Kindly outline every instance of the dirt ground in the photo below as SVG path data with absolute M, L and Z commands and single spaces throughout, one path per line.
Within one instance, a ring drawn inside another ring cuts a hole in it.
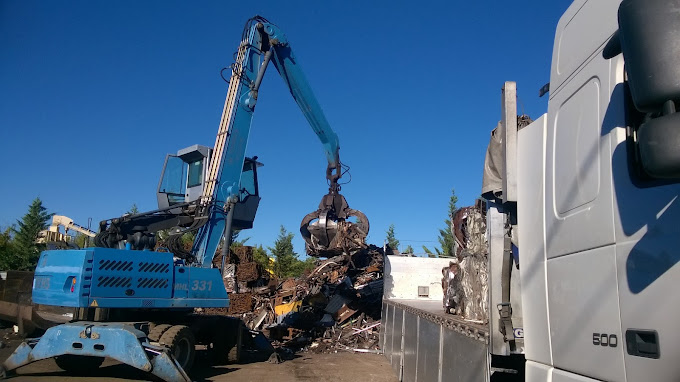
M 273 364 L 266 362 L 257 362 L 219 366 L 211 366 L 197 354 L 197 361 L 190 375 L 194 381 L 222 381 L 237 382 L 274 380 L 278 382 L 306 381 L 361 382 L 396 382 L 397 378 L 384 356 L 376 354 L 344 353 L 322 354 L 301 353 L 296 355 L 294 359 L 278 364 Z M 92 375 L 78 377 L 70 375 L 60 369 L 53 360 L 43 360 L 18 369 L 15 375 L 6 380 L 14 382 L 46 381 L 67 382 L 87 382 L 153 381 L 150 376 L 132 367 L 108 360 Z M 3 331 L 1 340 L 4 347 L 0 349 L 0 361 L 4 361 L 22 340 L 19 336 L 15 335 L 9 331 Z
M 222 381 L 237 382 L 274 380 L 278 382 L 301 381 L 341 381 L 354 382 L 358 381 L 383 382 L 396 382 L 397 378 L 384 357 L 376 354 L 363 354 L 338 353 L 334 354 L 304 354 L 295 359 L 278 364 L 272 364 L 264 362 L 216 367 L 197 365 L 190 376 L 196 381 Z M 41 381 L 82 382 L 99 381 L 104 382 L 137 381 L 152 381 L 150 377 L 131 367 L 107 360 L 102 367 L 90 376 L 76 377 L 70 376 L 57 367 L 53 360 L 44 360 L 19 369 L 16 375 L 6 380 L 16 382 Z

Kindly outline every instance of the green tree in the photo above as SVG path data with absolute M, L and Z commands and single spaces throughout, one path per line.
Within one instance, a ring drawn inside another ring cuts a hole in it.
M 139 210 L 136 204 L 137 203 L 133 203 L 131 207 L 125 214 L 135 215 L 139 213 Z
M 94 238 L 92 238 L 88 236 L 81 233 L 77 233 L 74 239 L 74 243 L 80 248 L 86 248 L 94 246 Z
M 395 228 L 394 224 L 391 224 L 386 232 L 387 236 L 386 237 L 387 244 L 393 249 L 398 250 L 399 244 L 399 240 L 396 239 L 395 232 Z
M 190 231 L 183 234 L 182 235 L 181 239 L 183 246 L 183 248 L 187 251 L 191 250 L 192 247 L 195 240 L 196 235 L 196 231 Z
M 253 260 L 257 263 L 264 268 L 268 270 L 272 270 L 273 264 L 269 257 L 266 249 L 261 245 L 253 248 Z
M 295 277 L 297 277 L 305 273 L 305 272 L 313 270 L 316 266 L 316 259 L 312 257 L 308 257 L 303 261 L 298 260 L 294 266 L 294 269 Z
M 451 231 L 451 222 L 453 218 L 453 215 L 457 209 L 458 198 L 455 194 L 455 189 L 452 189 L 448 207 L 448 218 L 444 222 L 445 225 L 443 229 L 439 229 L 439 235 L 438 240 L 440 247 L 435 247 L 433 252 L 424 246 L 423 248 L 428 257 L 455 257 L 454 242 L 454 238 Z
M 250 239 L 250 237 L 240 240 L 239 238 L 240 230 L 233 230 L 231 236 L 231 243 L 230 248 L 234 248 L 244 246 L 246 242 Z
M 444 220 L 445 227 L 439 230 L 439 234 L 438 241 L 440 245 L 440 248 L 435 248 L 438 257 L 455 257 L 454 244 L 454 238 L 451 229 L 451 223 L 454 214 L 457 208 L 456 205 L 458 199 L 455 193 L 455 189 L 452 189 L 448 207 L 448 219 Z
M 15 252 L 12 235 L 13 227 L 10 227 L 5 229 L 0 232 L 0 270 L 5 270 L 16 269 L 15 261 L 18 259 Z
M 414 255 L 412 254 L 414 254 L 414 250 L 411 245 L 407 245 L 406 249 L 404 250 L 404 254 Z
M 274 269 L 274 273 L 277 277 L 282 278 L 294 277 L 300 274 L 295 273 L 300 270 L 297 264 L 300 260 L 298 258 L 298 254 L 294 252 L 292 241 L 294 234 L 287 232 L 284 226 L 281 226 L 279 235 L 274 243 L 274 247 L 269 247 L 269 251 L 270 251 L 275 260 Z
M 428 258 L 434 258 L 438 257 L 437 255 L 430 250 L 425 246 L 423 244 L 422 248 L 426 254 Z
M 38 244 L 35 242 L 40 231 L 47 229 L 49 220 L 53 214 L 46 211 L 48 210 L 44 207 L 40 198 L 36 198 L 31 204 L 28 211 L 21 220 L 16 221 L 18 228 L 13 228 L 14 237 L 13 240 L 14 253 L 9 260 L 10 269 L 19 270 L 33 270 L 37 264 L 40 252 L 45 248 L 45 244 Z

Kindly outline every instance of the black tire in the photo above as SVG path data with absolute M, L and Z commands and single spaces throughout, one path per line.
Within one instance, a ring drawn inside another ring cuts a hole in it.
M 227 358 L 229 363 L 240 363 L 241 359 L 241 351 L 243 347 L 243 338 L 246 332 L 243 323 L 239 321 L 236 329 L 235 338 L 235 342 L 232 348 L 229 350 Z
M 163 333 L 158 342 L 170 350 L 170 352 L 175 358 L 184 371 L 188 373 L 193 365 L 195 357 L 195 347 L 196 341 L 193 333 L 189 327 L 182 325 L 176 325 L 171 327 Z
M 210 352 L 212 356 L 212 360 L 213 364 L 217 365 L 221 365 L 239 363 L 240 357 L 239 346 L 232 341 L 226 341 L 222 341 L 216 342 L 211 343 Z
M 104 360 L 104 357 L 70 355 L 68 354 L 55 357 L 56 364 L 63 370 L 72 373 L 77 373 L 79 374 L 92 372 L 100 367 Z
M 157 324 L 159 325 L 154 325 L 150 330 L 147 336 L 149 340 L 155 342 L 159 342 L 161 337 L 166 331 L 172 327 L 172 325 L 168 324 Z
M 230 353 L 229 346 L 226 342 L 218 339 L 214 341 L 216 342 L 212 342 L 209 347 L 209 353 L 211 357 L 212 364 L 217 365 L 224 365 L 230 362 L 228 355 Z
M 240 352 L 243 329 L 243 325 L 240 320 L 229 319 L 219 321 L 216 325 L 216 329 L 211 337 L 211 342 L 209 348 L 213 364 L 218 365 L 232 364 L 240 362 Z

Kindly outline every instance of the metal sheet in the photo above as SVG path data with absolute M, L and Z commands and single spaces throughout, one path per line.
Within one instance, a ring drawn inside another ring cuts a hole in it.
M 390 300 L 386 300 L 383 305 L 385 317 L 385 353 L 400 381 L 419 381 L 485 381 L 488 372 L 487 359 L 487 332 L 455 320 L 452 315 L 436 314 L 416 307 L 433 308 L 432 304 L 418 304 L 413 300 L 409 306 Z M 437 311 L 441 310 L 437 304 Z
M 502 197 L 504 202 L 517 202 L 517 180 L 516 176 L 517 168 L 517 109 L 516 83 L 512 81 L 506 81 L 502 90 L 502 118 L 501 122 L 503 143 L 502 148 L 504 161 L 503 159 Z
M 442 327 L 429 321 L 424 319 L 420 319 L 418 329 L 417 375 L 417 382 L 439 382 L 439 377 L 440 333 Z
M 474 337 L 478 340 L 486 343 L 489 335 L 487 326 L 477 323 L 467 321 L 458 316 L 450 314 L 445 314 L 441 301 L 415 300 L 384 300 L 389 305 L 394 308 L 403 310 L 435 323 L 436 324 L 445 326 L 448 330 L 453 330 L 465 335 L 470 335 Z
M 384 332 L 384 353 L 387 360 L 391 363 L 392 350 L 392 346 L 393 328 L 394 322 L 393 318 L 394 314 L 394 307 L 388 305 L 387 312 L 384 316 L 384 324 L 382 325 Z
M 161 298 L 166 299 L 172 297 L 173 281 L 173 257 L 171 253 L 160 253 L 142 252 L 142 256 L 138 251 L 129 251 L 94 248 L 94 254 L 90 294 L 91 298 L 128 298 L 132 296 L 136 298 Z
M 404 336 L 403 345 L 404 343 L 403 352 L 403 376 L 402 381 L 409 382 L 416 382 L 416 375 L 418 335 L 418 330 L 413 329 L 417 329 L 419 318 L 414 314 L 406 312 L 404 315 Z
M 404 311 L 400 309 L 395 309 L 393 330 L 391 363 L 392 367 L 396 374 L 401 381 L 401 375 L 403 335 L 403 327 Z
M 379 335 L 379 343 L 380 349 L 382 349 L 384 354 L 385 344 L 385 330 L 387 314 L 388 308 L 389 310 L 388 305 L 383 302 L 382 305 L 381 315 L 382 321 L 382 325 L 380 326 Z
M 385 344 L 387 359 L 392 364 L 392 353 L 394 352 L 394 348 L 392 342 L 393 337 L 394 339 L 394 311 L 395 311 L 394 307 L 390 307 L 390 309 L 387 313 L 387 317 L 389 322 L 388 330 L 385 331 Z
M 622 345 L 619 299 L 616 268 L 616 247 L 608 246 L 547 260 L 548 303 L 553 361 L 553 367 L 602 380 L 615 381 L 625 381 L 624 355 L 626 347 Z M 617 335 L 617 346 L 594 346 L 593 333 L 604 333 Z M 672 378 L 659 378 L 659 372 L 652 373 L 654 381 L 678 381 L 676 372 Z M 657 309 L 652 307 L 655 314 Z
M 442 381 L 458 381 L 462 382 L 485 381 L 486 377 L 487 363 L 487 345 L 477 340 L 450 330 L 444 330 L 442 336 L 443 345 L 442 348 Z
M 518 235 L 521 250 L 521 268 L 520 274 L 522 290 L 522 310 L 525 332 L 525 354 L 527 360 L 533 360 L 548 365 L 552 365 L 552 358 L 550 344 L 550 331 L 548 323 L 548 310 L 544 244 L 543 246 L 544 230 L 543 220 L 544 212 L 544 203 L 519 203 L 517 208 L 522 220 Z M 534 122 L 518 132 L 518 199 L 523 200 L 541 200 L 543 193 L 544 176 L 543 165 L 544 145 L 547 117 L 545 114 Z

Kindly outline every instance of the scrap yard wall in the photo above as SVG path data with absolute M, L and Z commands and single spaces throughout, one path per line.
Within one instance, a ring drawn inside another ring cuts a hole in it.
M 382 322 L 380 336 L 381 348 L 400 381 L 438 382 L 443 381 L 488 381 L 488 344 L 489 336 L 487 326 L 465 321 L 461 317 L 444 313 L 441 292 L 435 293 L 434 285 L 441 287 L 441 267 L 448 264 L 448 259 L 432 259 L 412 257 L 386 256 L 385 273 L 385 294 L 382 307 Z M 430 285 L 431 296 L 418 298 L 418 286 Z M 398 271 L 391 275 L 391 270 Z

